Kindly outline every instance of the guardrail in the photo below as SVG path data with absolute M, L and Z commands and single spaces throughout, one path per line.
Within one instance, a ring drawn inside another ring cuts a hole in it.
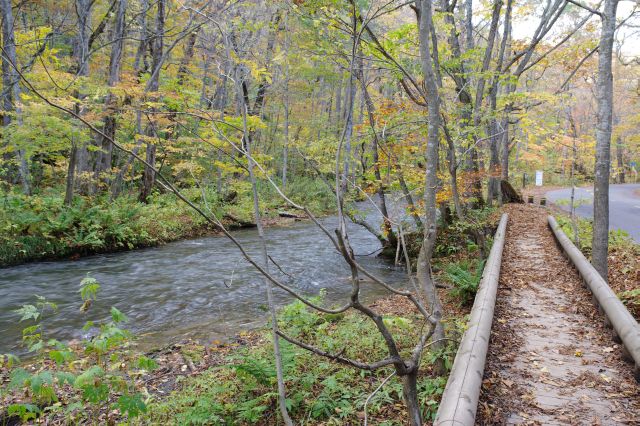
M 638 323 L 602 277 L 599 274 L 578 248 L 571 241 L 562 230 L 553 216 L 548 216 L 548 223 L 557 240 L 570 260 L 579 272 L 584 282 L 593 295 L 595 300 L 605 315 L 606 319 L 622 342 L 627 352 L 626 356 L 635 362 L 635 373 L 636 380 L 640 381 L 640 327 Z
M 504 245 L 508 216 L 505 212 L 502 216 L 494 238 L 494 242 L 484 269 L 483 274 L 470 316 L 468 328 L 463 337 L 457 352 L 451 372 L 449 376 L 435 420 L 434 425 L 470 425 L 474 424 L 482 382 L 493 318 L 503 249 Z

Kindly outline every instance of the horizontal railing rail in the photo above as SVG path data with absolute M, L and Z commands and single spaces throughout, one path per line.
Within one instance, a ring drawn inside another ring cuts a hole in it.
M 587 287 L 593 295 L 595 300 L 605 315 L 606 319 L 622 342 L 627 352 L 626 356 L 635 362 L 635 377 L 640 382 L 640 327 L 638 323 L 614 292 L 577 247 L 573 243 L 562 230 L 556 219 L 552 216 L 548 216 L 548 223 L 557 240 L 569 259 L 577 269 Z
M 502 216 L 494 238 L 494 242 L 484 269 L 483 274 L 470 316 L 468 328 L 464 334 L 457 352 L 451 372 L 448 379 L 436 417 L 435 425 L 474 425 L 482 382 L 492 325 L 506 231 L 508 216 L 505 212 Z

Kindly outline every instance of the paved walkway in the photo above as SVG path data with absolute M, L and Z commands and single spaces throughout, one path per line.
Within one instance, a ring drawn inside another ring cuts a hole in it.
M 511 207 L 501 274 L 498 298 L 478 416 L 479 422 L 485 424 L 531 424 L 536 425 L 573 424 L 587 425 L 640 424 L 640 388 L 633 378 L 631 365 L 622 361 L 619 348 L 612 339 L 611 332 L 603 326 L 603 317 L 597 312 L 579 276 L 559 250 L 547 225 L 545 212 L 537 207 L 520 205 Z

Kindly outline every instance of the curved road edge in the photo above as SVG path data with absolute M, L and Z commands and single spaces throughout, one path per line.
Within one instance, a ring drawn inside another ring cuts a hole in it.
M 640 184 L 629 183 L 627 184 L 613 184 L 609 186 L 609 226 L 610 230 L 615 230 L 619 229 L 627 232 L 636 243 L 640 243 Z M 589 219 L 593 217 L 593 187 L 575 187 L 575 212 L 578 216 Z M 547 191 L 545 195 L 548 201 L 556 205 L 565 211 L 569 211 L 569 207 L 568 203 L 571 196 L 571 188 L 564 188 L 555 190 Z

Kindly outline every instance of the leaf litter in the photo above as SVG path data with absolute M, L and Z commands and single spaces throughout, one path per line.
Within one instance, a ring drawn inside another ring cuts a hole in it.
M 632 366 L 623 361 L 619 345 L 614 344 L 611 331 L 604 326 L 603 320 L 578 274 L 559 249 L 546 222 L 547 210 L 532 205 L 509 205 L 504 208 L 510 214 L 505 245 L 495 315 L 477 419 L 478 424 L 521 424 L 534 425 L 551 424 L 602 425 L 625 424 L 640 425 L 640 387 L 633 377 Z

